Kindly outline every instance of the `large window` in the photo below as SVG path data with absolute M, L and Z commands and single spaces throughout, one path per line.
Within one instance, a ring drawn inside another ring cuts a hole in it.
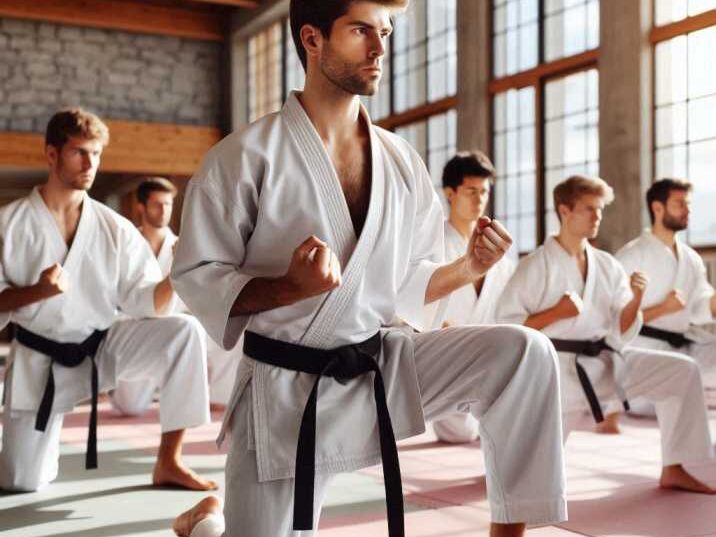
M 557 220 L 553 213 L 552 190 L 556 184 L 575 173 L 598 175 L 599 148 L 598 135 L 598 73 L 596 68 L 599 40 L 599 0 L 493 0 L 493 78 L 490 88 L 493 99 L 493 155 L 498 175 L 493 199 L 496 217 L 504 221 L 514 238 L 519 252 L 529 252 L 550 233 L 557 230 Z
M 688 235 L 689 242 L 696 246 L 714 246 L 716 242 L 716 220 L 713 210 L 716 205 L 716 70 L 709 68 L 716 50 L 716 16 L 698 18 L 711 25 L 689 33 L 687 26 L 681 34 L 678 20 L 688 16 L 694 16 L 716 6 L 716 1 L 674 0 L 668 3 L 658 0 L 656 4 L 656 22 L 670 23 L 666 38 L 655 43 L 654 162 L 655 178 L 678 177 L 690 179 L 694 186 L 692 212 Z

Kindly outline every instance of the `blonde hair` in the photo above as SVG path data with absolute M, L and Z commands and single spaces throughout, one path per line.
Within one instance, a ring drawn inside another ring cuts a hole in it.
M 554 207 L 558 217 L 561 220 L 559 213 L 559 206 L 564 205 L 573 210 L 575 204 L 582 196 L 589 195 L 595 195 L 601 197 L 606 206 L 614 200 L 614 193 L 612 188 L 602 179 L 598 177 L 590 177 L 579 175 L 574 175 L 555 186 L 553 193 Z

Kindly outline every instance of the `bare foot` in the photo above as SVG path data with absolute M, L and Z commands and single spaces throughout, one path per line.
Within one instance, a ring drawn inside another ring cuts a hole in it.
M 226 405 L 219 403 L 210 403 L 210 411 L 213 412 L 222 412 L 226 409 Z
M 203 519 L 212 514 L 218 514 L 221 510 L 221 503 L 220 499 L 214 496 L 209 496 L 201 501 L 192 508 L 175 518 L 173 525 L 173 529 L 176 535 L 180 537 L 189 537 L 194 527 Z
M 164 486 L 177 487 L 192 490 L 208 491 L 218 489 L 217 483 L 213 481 L 204 479 L 190 469 L 177 462 L 166 462 L 158 460 L 153 471 L 153 486 Z
M 606 415 L 604 419 L 601 423 L 596 424 L 595 428 L 595 432 L 599 434 L 620 434 L 621 432 L 619 425 L 619 420 L 620 412 L 615 412 Z
M 681 464 L 666 466 L 662 469 L 662 473 L 659 484 L 661 488 L 691 492 L 711 495 L 716 494 L 716 489 L 711 488 L 706 484 L 700 481 L 687 472 Z

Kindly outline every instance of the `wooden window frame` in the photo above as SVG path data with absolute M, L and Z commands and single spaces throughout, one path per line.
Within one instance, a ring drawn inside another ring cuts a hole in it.
M 493 36 L 494 20 L 494 0 L 490 4 L 489 34 L 490 38 L 489 54 L 491 79 L 488 85 L 488 97 L 490 101 L 490 153 L 494 160 L 494 95 L 514 89 L 516 90 L 532 86 L 535 91 L 535 131 L 536 219 L 536 245 L 542 244 L 546 238 L 546 221 L 545 214 L 546 206 L 545 127 L 545 86 L 547 82 L 566 77 L 575 73 L 599 68 L 600 47 L 544 63 L 545 51 L 545 22 L 544 3 L 540 0 L 538 24 L 538 65 L 527 70 L 502 77 L 494 78 L 494 40 Z M 494 209 L 494 201 L 490 202 Z

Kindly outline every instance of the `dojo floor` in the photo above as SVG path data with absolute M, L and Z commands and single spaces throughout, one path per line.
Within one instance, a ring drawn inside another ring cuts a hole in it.
M 0 492 L 0 533 L 4 537 L 50 537 L 169 536 L 172 517 L 203 497 L 203 493 L 151 489 L 149 480 L 159 436 L 156 407 L 141 419 L 118 418 L 105 401 L 100 412 L 100 470 L 83 471 L 83 457 L 88 406 L 82 406 L 66 419 L 62 437 L 61 471 L 57 482 L 37 493 L 8 495 Z M 567 447 L 570 521 L 560 525 L 538 528 L 529 534 L 536 537 L 621 536 L 677 537 L 716 536 L 716 497 L 661 491 L 655 486 L 659 470 L 659 444 L 655 421 L 626 419 L 621 436 L 599 436 L 586 431 L 571 435 Z M 449 446 L 436 443 L 431 432 L 401 444 L 401 461 L 405 489 L 407 535 L 411 537 L 462 537 L 486 535 L 489 521 L 482 457 L 478 445 Z M 382 487 L 379 468 L 372 469 L 339 477 L 331 489 L 321 522 L 320 537 L 386 536 Z M 188 433 L 185 446 L 186 461 L 196 470 L 223 483 L 224 456 L 216 451 L 213 441 L 219 427 L 217 422 Z M 691 468 L 700 476 L 716 486 L 716 462 Z M 711 430 L 716 430 L 716 412 L 712 411 Z

